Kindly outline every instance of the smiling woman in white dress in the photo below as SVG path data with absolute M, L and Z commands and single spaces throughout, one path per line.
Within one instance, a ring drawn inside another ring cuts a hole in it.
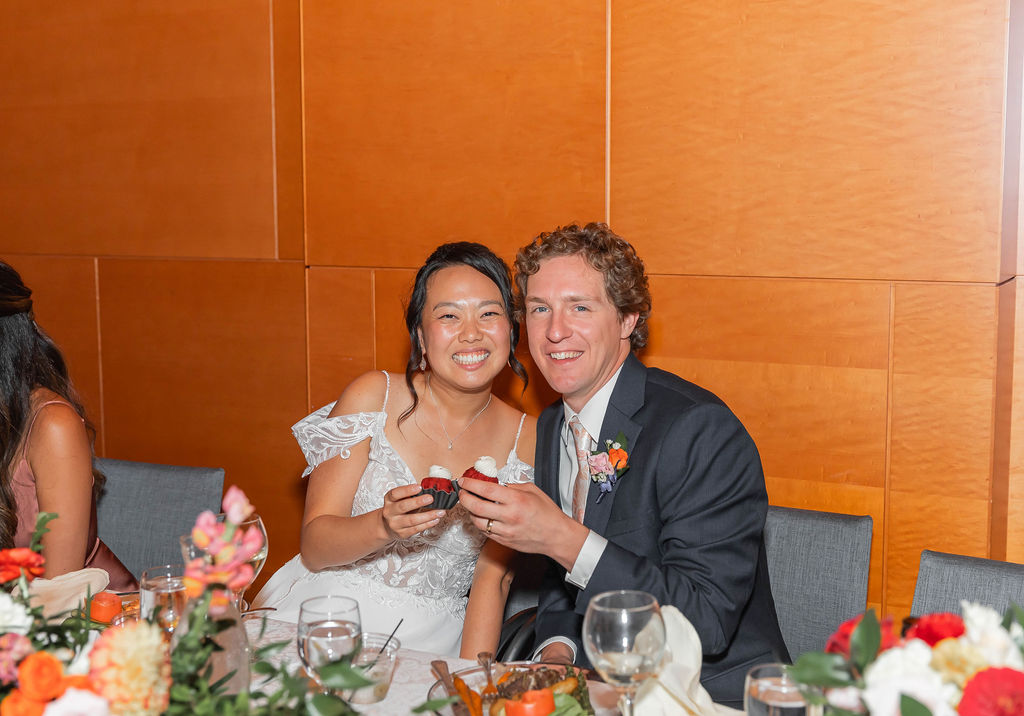
M 446 511 L 425 508 L 433 499 L 420 493 L 419 482 L 434 464 L 445 467 L 457 478 L 483 454 L 496 458 L 500 483 L 532 481 L 534 455 L 536 421 L 491 394 L 494 380 L 507 364 L 525 383 L 526 373 L 514 354 L 520 330 L 511 310 L 512 294 L 509 269 L 502 260 L 481 244 L 461 242 L 439 246 L 419 270 L 405 316 L 412 346 L 404 382 L 385 372 L 370 372 L 354 380 L 335 403 L 318 410 L 295 425 L 293 431 L 307 458 L 309 479 L 299 554 L 274 574 L 253 603 L 277 608 L 273 618 L 296 622 L 301 601 L 316 596 L 341 593 L 359 601 L 363 630 L 388 633 L 403 619 L 397 635 L 404 647 L 449 655 L 474 654 L 495 645 L 509 580 L 506 549 L 487 540 L 479 570 L 474 568 L 486 537 L 472 523 L 461 504 Z M 463 626 L 471 584 L 471 617 L 463 640 Z

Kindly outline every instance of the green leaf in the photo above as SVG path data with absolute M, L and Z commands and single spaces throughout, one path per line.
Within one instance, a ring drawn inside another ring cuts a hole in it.
M 338 690 L 345 690 L 354 689 L 374 684 L 372 680 L 366 678 L 359 669 L 354 668 L 346 659 L 332 662 L 320 667 L 318 674 L 322 683 L 328 688 Z
M 453 696 L 451 697 L 440 698 L 429 700 L 411 709 L 412 713 L 425 713 L 434 711 L 438 711 L 447 706 L 459 700 L 459 696 Z
M 41 540 L 44 534 L 50 531 L 46 525 L 59 516 L 55 513 L 47 512 L 38 512 L 35 527 L 31 538 L 30 549 L 39 553 L 41 546 Z
M 845 659 L 840 654 L 813 652 L 801 655 L 793 666 L 787 668 L 790 674 L 798 683 L 823 687 L 838 687 L 855 685 L 855 680 L 850 673 Z
M 864 670 L 877 656 L 881 642 L 881 632 L 878 620 L 872 608 L 865 613 L 852 634 L 850 642 L 850 658 L 859 674 L 863 674 Z
M 930 709 L 909 695 L 900 694 L 900 712 L 901 716 L 932 716 Z
M 326 694 L 318 693 L 307 700 L 307 707 L 310 713 L 316 716 L 343 716 L 353 713 L 352 709 L 343 701 L 335 696 Z
M 266 675 L 272 675 L 276 674 L 277 670 L 272 664 L 264 661 L 258 661 L 251 664 L 250 667 L 251 672 L 255 674 Z

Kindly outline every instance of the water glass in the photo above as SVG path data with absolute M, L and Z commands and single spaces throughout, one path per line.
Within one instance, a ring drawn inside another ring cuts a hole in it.
M 392 680 L 400 644 L 398 638 L 381 633 L 364 632 L 361 636 L 361 646 L 353 661 L 353 666 L 366 678 L 374 682 L 373 684 L 353 690 L 347 700 L 354 704 L 366 704 L 377 703 L 386 697 Z
M 642 591 L 620 590 L 598 594 L 591 599 L 584 617 L 582 632 L 584 649 L 593 666 L 607 682 L 619 691 L 623 716 L 632 716 L 634 695 L 641 682 L 658 674 L 666 646 L 665 628 L 657 600 L 651 595 Z
M 308 599 L 301 603 L 297 627 L 297 646 L 300 659 L 310 677 L 314 679 L 324 691 L 330 691 L 324 685 L 320 676 L 320 669 L 327 664 L 351 658 L 359 652 L 361 640 L 361 620 L 357 601 L 349 597 L 329 595 Z
M 768 663 L 755 666 L 748 672 L 745 683 L 745 698 L 744 703 L 747 716 L 822 716 L 822 706 L 809 704 L 800 685 L 790 677 L 785 665 L 778 663 Z
M 184 565 L 179 564 L 175 565 L 167 564 L 143 570 L 140 581 L 139 613 L 142 618 L 154 622 L 162 629 L 165 642 L 169 644 L 174 631 L 184 611 L 187 601 L 184 580 Z

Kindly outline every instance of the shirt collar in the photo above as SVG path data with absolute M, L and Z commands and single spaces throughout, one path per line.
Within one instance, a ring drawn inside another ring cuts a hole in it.
M 623 362 L 609 380 L 591 397 L 578 414 L 574 411 L 563 401 L 563 406 L 566 427 L 574 415 L 578 415 L 580 421 L 594 441 L 599 443 L 600 439 L 599 435 L 602 427 L 609 402 L 622 369 Z M 567 426 L 563 433 L 567 431 Z

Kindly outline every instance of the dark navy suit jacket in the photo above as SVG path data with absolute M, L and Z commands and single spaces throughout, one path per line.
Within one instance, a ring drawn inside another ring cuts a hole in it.
M 743 680 L 748 669 L 757 663 L 789 660 L 778 624 L 768 576 L 763 537 L 768 502 L 759 454 L 750 436 L 733 413 L 713 394 L 666 371 L 645 367 L 632 353 L 625 361 L 611 397 L 597 443 L 602 446 L 621 431 L 627 439 L 628 469 L 598 503 L 599 486 L 591 484 L 583 524 L 609 541 L 585 589 L 580 590 L 564 581 L 565 571 L 551 560 L 540 594 L 537 624 L 537 644 L 557 634 L 576 641 L 578 665 L 589 665 L 580 641 L 583 614 L 593 595 L 614 589 L 639 589 L 653 594 L 662 605 L 674 605 L 692 622 L 702 642 L 704 659 L 701 681 L 715 701 L 742 704 Z M 536 484 L 558 504 L 558 469 L 563 408 L 560 400 L 546 409 L 538 419 Z

